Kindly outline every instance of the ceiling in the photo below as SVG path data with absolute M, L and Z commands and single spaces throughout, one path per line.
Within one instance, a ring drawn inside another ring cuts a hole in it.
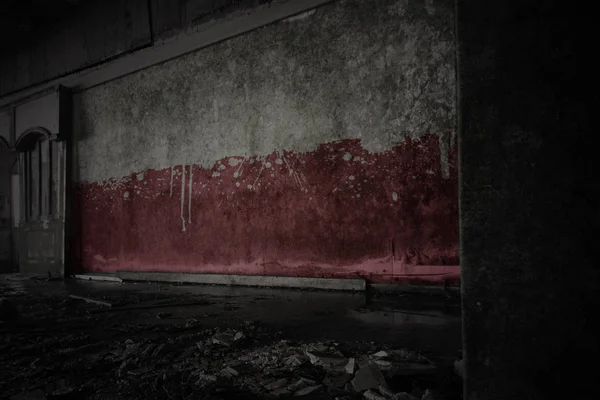
M 13 47 L 21 42 L 29 39 L 34 33 L 62 20 L 63 17 L 71 12 L 82 3 L 91 1 L 89 0 L 0 0 L 0 50 L 5 50 Z

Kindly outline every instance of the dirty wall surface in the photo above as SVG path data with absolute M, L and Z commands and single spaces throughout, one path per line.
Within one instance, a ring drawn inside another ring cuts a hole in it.
M 147 270 L 305 276 L 363 276 L 375 281 L 417 279 L 435 282 L 458 277 L 458 224 L 455 116 L 454 20 L 452 2 L 363 1 L 347 0 L 328 5 L 78 94 L 75 99 L 76 165 L 74 248 L 77 266 L 86 271 Z

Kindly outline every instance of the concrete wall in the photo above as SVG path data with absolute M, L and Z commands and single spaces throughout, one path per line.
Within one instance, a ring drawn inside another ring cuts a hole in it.
M 10 169 L 15 160 L 15 155 L 9 152 L 8 148 L 5 143 L 0 142 L 0 272 L 8 272 L 12 271 L 11 256 L 11 248 L 12 244 L 11 231 L 11 182 Z
M 343 0 L 77 94 L 75 100 L 75 255 L 80 268 L 87 271 L 148 270 L 306 276 L 363 276 L 377 281 L 417 279 L 437 282 L 458 277 L 458 228 L 455 111 L 454 15 L 452 1 Z

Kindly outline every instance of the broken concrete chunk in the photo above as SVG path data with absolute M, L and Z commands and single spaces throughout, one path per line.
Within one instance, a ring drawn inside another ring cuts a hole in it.
M 287 389 L 291 392 L 296 392 L 303 388 L 316 384 L 316 382 L 312 380 L 304 378 L 301 378 L 289 385 L 288 385 Z
M 218 333 L 213 336 L 211 340 L 213 344 L 216 344 L 228 347 L 232 344 L 234 338 L 232 334 L 226 333 Z
M 227 367 L 225 367 L 222 371 L 221 369 L 221 374 L 225 376 L 231 377 L 235 377 L 239 376 L 239 372 L 233 368 L 229 366 Z
M 374 360 L 374 362 L 382 371 L 386 371 L 390 370 L 393 366 L 394 365 L 392 361 L 381 359 L 378 359 Z
M 349 358 L 347 363 L 344 369 L 345 369 L 345 372 L 349 374 L 354 374 L 356 367 L 356 362 L 354 358 Z
M 133 369 L 135 365 L 131 362 L 128 360 L 124 360 L 119 367 L 117 371 L 117 376 L 119 377 L 123 377 L 129 370 Z
M 269 384 L 264 386 L 266 390 L 270 390 L 269 391 L 280 388 L 281 388 L 287 385 L 288 380 L 287 378 L 283 378 L 272 382 Z
M 199 381 L 214 382 L 218 381 L 216 376 L 211 374 L 207 374 L 202 371 L 198 374 L 199 378 Z
M 153 351 L 152 356 L 153 357 L 157 357 L 164 354 L 166 351 L 166 344 L 161 344 Z
M 373 356 L 376 357 L 380 358 L 389 357 L 389 353 L 385 351 L 382 350 L 374 354 Z
M 141 352 L 141 356 L 144 357 L 146 357 L 152 355 L 157 346 L 156 344 L 150 344 Z
M 302 355 L 291 355 L 284 360 L 285 365 L 289 367 L 294 367 L 302 365 L 309 361 L 309 357 Z
M 135 377 L 141 376 L 153 371 L 153 367 L 145 366 L 147 367 L 142 367 L 132 370 L 128 371 L 128 374 L 132 376 L 137 376 Z
M 237 332 L 233 338 L 234 341 L 238 341 L 244 338 L 244 334 L 241 332 Z
M 365 391 L 369 389 L 377 389 L 381 385 L 386 385 L 385 378 L 378 367 L 374 364 L 370 364 L 366 366 L 361 368 L 357 371 L 352 383 L 353 386 L 356 391 L 361 392 Z
M 371 389 L 365 391 L 363 395 L 366 399 L 371 400 L 387 400 L 387 398 L 376 391 L 375 391 Z
M 311 363 L 316 366 L 321 366 L 324 368 L 329 370 L 344 371 L 345 367 L 348 362 L 347 358 L 340 355 L 339 356 L 339 352 L 332 353 L 318 352 L 316 351 L 312 352 L 307 350 L 305 353 L 309 358 Z
M 393 398 L 395 397 L 395 393 L 386 386 L 382 385 L 380 385 L 378 389 L 381 394 L 388 398 Z
M 411 394 L 404 392 L 402 392 L 395 395 L 394 400 L 420 400 L 416 397 L 411 395 Z
M 426 389 L 426 390 L 422 397 L 421 396 L 421 400 L 434 400 L 435 398 L 432 392 L 428 389 Z
M 272 396 L 276 396 L 289 395 L 290 393 L 287 388 L 283 387 L 275 390 L 270 393 Z
M 294 393 L 294 396 L 303 396 L 308 395 L 314 392 L 320 388 L 321 388 L 321 385 L 317 385 L 315 386 L 309 386 L 299 390 Z

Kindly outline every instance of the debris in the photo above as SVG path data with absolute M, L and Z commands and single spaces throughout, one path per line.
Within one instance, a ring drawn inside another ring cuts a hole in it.
M 164 354 L 166 350 L 166 344 L 161 344 L 153 351 L 152 356 L 152 357 L 156 357 L 160 356 Z
M 315 381 L 301 377 L 300 379 L 293 383 L 289 385 L 288 385 L 287 389 L 291 392 L 296 392 L 303 388 L 307 387 L 308 386 L 315 385 L 316 383 Z
M 435 400 L 435 398 L 432 392 L 428 389 L 426 389 L 425 392 L 421 398 L 421 400 Z
M 143 357 L 148 357 L 152 355 L 157 346 L 156 344 L 148 344 L 146 347 L 140 354 Z
M 401 392 L 401 393 L 396 394 L 394 398 L 396 400 L 420 400 L 420 399 L 410 394 L 405 392 Z
M 94 299 L 86 297 L 74 295 L 73 296 L 72 294 L 68 296 L 73 299 L 80 300 L 84 301 L 88 303 L 99 305 L 111 308 L 112 304 L 108 302 Z
M 376 391 L 370 389 L 366 391 L 365 391 L 363 395 L 366 399 L 371 400 L 387 400 L 385 396 L 383 396 Z
M 221 374 L 228 377 L 235 377 L 239 376 L 239 372 L 233 368 L 229 366 L 227 367 L 225 367 L 222 371 L 221 369 Z
M 302 365 L 309 361 L 309 357 L 303 355 L 299 355 L 295 354 L 286 358 L 284 362 L 286 366 L 290 367 L 294 367 Z
M 349 374 L 354 374 L 356 366 L 356 363 L 354 358 L 350 358 L 349 357 L 348 362 L 345 367 L 345 372 Z
M 151 367 L 145 366 L 147 367 L 142 367 L 132 370 L 128 371 L 128 375 L 134 376 L 139 377 L 137 376 L 141 376 L 153 371 L 153 368 Z
M 269 393 L 273 396 L 276 396 L 289 395 L 290 393 L 287 388 L 279 388 Z
M 269 391 L 280 388 L 287 385 L 288 380 L 287 378 L 283 378 L 272 382 L 269 384 L 264 386 L 266 390 L 270 390 Z
M 213 344 L 217 344 L 228 347 L 232 345 L 234 341 L 235 342 L 241 340 L 244 336 L 243 332 L 236 332 L 235 334 L 230 332 L 221 332 L 214 335 L 211 340 Z
M 202 372 L 199 373 L 199 381 L 214 382 L 218 381 L 216 376 L 211 374 L 207 374 L 202 371 Z
M 383 371 L 389 371 L 394 365 L 393 361 L 381 359 L 377 359 L 372 361 Z
M 134 364 L 128 360 L 124 360 L 119 367 L 117 371 L 117 376 L 120 377 L 124 377 L 127 373 L 130 370 L 134 368 Z
M 352 383 L 353 386 L 356 391 L 361 392 L 365 391 L 369 389 L 377 389 L 381 385 L 386 385 L 386 382 L 384 376 L 376 365 L 371 364 L 361 368 L 357 371 Z
M 165 319 L 172 316 L 174 314 L 170 313 L 165 313 L 159 312 L 156 317 L 159 319 Z
M 312 365 L 321 366 L 326 369 L 331 370 L 344 371 L 345 367 L 348 363 L 348 358 L 344 357 L 338 352 L 318 352 L 316 351 L 312 352 L 307 350 L 305 353 L 309 358 Z
M 392 398 L 395 396 L 395 393 L 386 386 L 384 385 L 380 385 L 378 389 L 381 394 L 387 397 Z
M 380 358 L 389 357 L 389 353 L 388 353 L 385 351 L 380 351 L 376 353 L 372 356 Z
M 299 390 L 294 393 L 294 396 L 303 396 L 308 395 L 312 393 L 321 388 L 321 385 L 318 385 L 314 386 L 309 386 Z

